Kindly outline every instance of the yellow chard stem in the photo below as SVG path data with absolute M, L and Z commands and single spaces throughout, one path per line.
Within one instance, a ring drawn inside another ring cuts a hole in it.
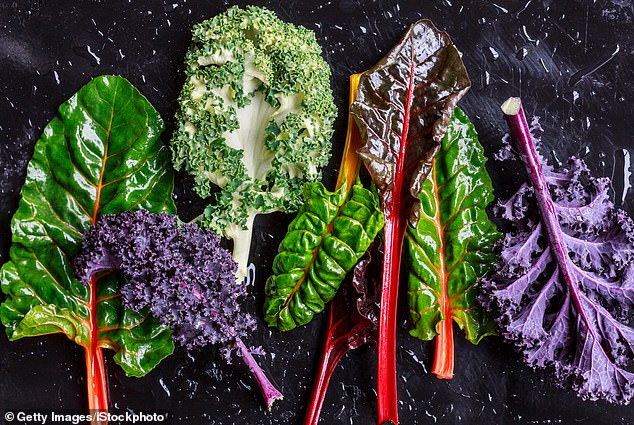
M 336 185 L 337 190 L 343 183 L 347 183 L 347 192 L 350 193 L 359 173 L 361 161 L 357 151 L 361 146 L 361 136 L 354 118 L 349 113 L 346 140 Z M 350 78 L 349 107 L 354 102 L 357 96 L 359 81 L 362 74 L 352 74 Z

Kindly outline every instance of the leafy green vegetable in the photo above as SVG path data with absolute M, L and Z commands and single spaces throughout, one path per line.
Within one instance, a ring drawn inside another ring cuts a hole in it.
M 239 278 L 246 275 L 254 216 L 275 211 L 296 212 L 302 201 L 302 186 L 307 181 L 318 181 L 321 177 L 320 168 L 327 164 L 330 156 L 330 139 L 336 111 L 330 86 L 330 68 L 321 55 L 321 50 L 312 31 L 280 20 L 274 13 L 264 8 L 250 6 L 245 9 L 233 7 L 211 19 L 194 26 L 192 43 L 185 58 L 185 83 L 179 98 L 180 108 L 176 116 L 177 126 L 171 144 L 175 167 L 185 169 L 195 180 L 194 190 L 202 197 L 211 196 L 213 184 L 221 188 L 215 195 L 215 203 L 207 207 L 202 224 L 233 240 Z
M 301 211 L 289 226 L 287 234 L 279 247 L 279 251 L 273 263 L 273 275 L 267 280 L 265 292 L 266 298 L 264 306 L 265 320 L 269 326 L 285 331 L 308 323 L 316 313 L 320 313 L 336 293 L 343 279 L 363 255 L 383 226 L 383 216 L 379 209 L 377 196 L 359 184 L 353 186 L 351 198 L 346 201 L 348 195 L 347 184 L 343 184 L 334 192 L 329 192 L 322 183 L 307 183 L 304 189 L 305 203 Z
M 508 199 L 497 203 L 493 213 L 511 225 L 502 242 L 496 246 L 497 261 L 495 273 L 483 280 L 480 300 L 485 308 L 499 316 L 495 319 L 501 336 L 515 346 L 524 361 L 533 368 L 549 368 L 557 385 L 573 389 L 582 399 L 603 400 L 618 404 L 629 404 L 634 396 L 634 328 L 632 320 L 634 305 L 634 221 L 627 212 L 616 207 L 610 198 L 611 179 L 594 177 L 583 160 L 572 157 L 565 166 L 552 167 L 538 151 L 540 139 L 530 133 L 542 130 L 536 117 L 529 126 L 520 98 L 509 98 L 501 106 L 517 151 L 526 171 L 527 181 Z
M 376 238 L 354 268 L 352 282 L 344 281 L 343 286 L 332 301 L 329 310 L 322 351 L 304 421 L 304 425 L 317 425 L 331 377 L 338 364 L 348 351 L 358 348 L 371 340 L 376 342 L 375 332 L 378 325 L 378 300 L 380 296 L 380 283 L 371 277 L 377 277 L 375 268 L 370 267 L 371 255 L 382 254 L 378 248 L 380 238 Z M 337 189 L 344 186 L 348 196 L 359 176 L 361 161 L 357 152 L 361 145 L 361 136 L 353 118 L 349 113 L 346 139 L 336 185 Z M 349 95 L 349 106 L 356 100 L 361 74 L 352 74 L 349 79 L 350 86 Z
M 378 422 L 382 424 L 389 421 L 398 424 L 398 404 L 396 370 L 396 335 L 398 290 L 402 249 L 407 220 L 413 216 L 419 207 L 418 195 L 430 171 L 432 159 L 439 149 L 456 104 L 468 90 L 470 82 L 459 52 L 447 34 L 438 30 L 430 20 L 421 20 L 411 25 L 399 43 L 370 70 L 363 74 L 359 83 L 358 97 L 350 109 L 357 122 L 365 145 L 358 151 L 378 190 L 385 219 L 384 233 L 385 237 L 383 278 L 378 346 L 377 397 Z
M 36 145 L 33 157 L 29 165 L 20 203 L 11 225 L 13 236 L 9 262 L 0 269 L 1 288 L 8 298 L 0 307 L 0 317 L 10 340 L 60 332 L 86 349 L 91 408 L 107 408 L 105 381 L 101 348 L 106 347 L 116 351 L 114 359 L 129 376 L 143 376 L 173 351 L 171 330 L 146 315 L 121 308 L 118 274 L 110 274 L 92 280 L 87 287 L 74 278 L 71 262 L 80 249 L 82 235 L 100 215 L 141 208 L 156 212 L 175 212 L 172 199 L 173 177 L 170 169 L 168 152 L 159 139 L 164 125 L 158 113 L 144 97 L 124 78 L 116 76 L 102 76 L 91 81 L 59 107 L 59 115 L 48 124 Z
M 454 364 L 452 326 L 454 320 L 465 332 L 468 340 L 476 344 L 485 336 L 494 334 L 493 323 L 478 306 L 477 297 L 478 293 L 477 280 L 494 268 L 495 258 L 492 246 L 501 236 L 493 223 L 488 220 L 485 208 L 494 199 L 491 181 L 485 167 L 486 159 L 473 126 L 462 110 L 456 108 L 439 152 L 433 160 L 431 172 L 424 184 L 419 195 L 421 201 L 419 218 L 417 227 L 408 226 L 406 237 L 411 266 L 409 270 L 409 289 L 408 294 L 410 314 L 415 326 L 409 333 L 423 340 L 430 340 L 437 336 L 435 360 L 432 372 L 440 378 L 450 379 L 453 375 Z

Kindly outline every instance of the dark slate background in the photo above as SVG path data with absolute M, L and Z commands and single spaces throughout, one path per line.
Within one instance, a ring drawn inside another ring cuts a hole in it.
M 564 161 L 573 154 L 585 158 L 596 175 L 613 177 L 616 203 L 634 213 L 629 165 L 634 145 L 632 122 L 634 115 L 634 7 L 630 0 L 532 0 L 491 2 L 479 0 L 408 1 L 334 0 L 325 2 L 289 0 L 254 2 L 274 10 L 284 19 L 313 29 L 333 70 L 332 85 L 341 110 L 334 140 L 334 159 L 326 174 L 326 183 L 333 185 L 344 140 L 348 74 L 369 68 L 398 40 L 408 24 L 425 16 L 450 33 L 463 55 L 474 85 L 460 105 L 472 116 L 488 156 L 497 150 L 506 128 L 497 106 L 510 95 L 521 95 L 528 113 L 541 116 L 544 129 L 544 152 L 554 161 Z M 80 1 L 76 0 L 0 1 L 0 262 L 6 262 L 10 239 L 9 221 L 17 206 L 20 190 L 35 141 L 60 104 L 94 76 L 109 73 L 123 75 L 139 88 L 160 112 L 168 125 L 164 140 L 169 141 L 177 96 L 183 81 L 181 70 L 191 25 L 243 1 Z M 523 367 L 516 354 L 498 338 L 489 338 L 474 347 L 456 333 L 456 378 L 442 382 L 429 374 L 434 344 L 417 341 L 408 335 L 405 313 L 399 320 L 398 381 L 400 389 L 400 416 L 403 424 L 634 424 L 634 409 L 578 400 L 573 393 L 552 388 L 548 373 Z M 107 353 L 111 406 L 116 411 L 162 408 L 171 409 L 178 424 L 301 424 L 322 340 L 322 317 L 304 328 L 284 335 L 261 328 L 250 343 L 263 345 L 269 354 L 262 360 L 287 397 L 267 413 L 252 380 L 243 366 L 226 367 L 213 348 L 191 354 L 179 350 L 143 379 L 126 378 Z M 83 350 L 59 334 L 9 343 L 3 333 L 0 337 L 0 409 L 39 408 L 83 409 L 86 405 Z M 361 349 L 345 358 L 333 378 L 322 416 L 324 424 L 372 424 L 376 417 L 375 354 L 369 349 Z M 251 254 L 259 269 L 256 295 L 247 301 L 253 310 L 261 306 L 262 287 L 283 232 L 280 220 L 288 224 L 289 216 L 262 217 L 258 220 Z M 509 195 L 524 176 L 518 163 L 501 164 L 490 161 L 489 166 L 498 196 Z M 184 217 L 193 216 L 204 205 L 191 194 L 186 178 L 178 177 L 177 201 Z

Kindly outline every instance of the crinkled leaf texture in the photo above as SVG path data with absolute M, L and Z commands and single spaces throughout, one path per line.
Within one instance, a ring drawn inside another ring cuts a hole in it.
M 180 108 L 176 115 L 176 127 L 170 145 L 176 170 L 183 168 L 194 180 L 193 190 L 202 197 L 214 196 L 214 203 L 208 206 L 200 223 L 233 241 L 233 255 L 238 264 L 237 277 L 242 278 L 246 276 L 255 215 L 281 211 L 294 214 L 301 206 L 303 183 L 321 180 L 321 168 L 327 165 L 330 156 L 333 125 L 337 112 L 330 86 L 331 72 L 312 31 L 282 20 L 272 11 L 262 7 L 248 6 L 243 9 L 234 5 L 226 11 L 196 25 L 192 28 L 192 42 L 186 54 L 184 68 L 185 82 L 179 98 Z
M 486 160 L 473 125 L 463 111 L 456 108 L 441 148 L 432 163 L 432 169 L 420 192 L 421 205 L 417 227 L 408 226 L 406 238 L 410 261 L 408 298 L 411 318 L 414 324 L 410 334 L 423 340 L 430 340 L 440 333 L 439 327 L 442 320 L 454 320 L 465 332 L 468 340 L 476 344 L 485 336 L 494 334 L 494 324 L 482 310 L 476 300 L 479 289 L 478 280 L 494 267 L 495 257 L 492 246 L 501 236 L 496 227 L 487 217 L 486 207 L 494 199 L 491 181 L 485 167 Z
M 357 122 L 365 145 L 358 151 L 378 190 L 384 212 L 402 207 L 404 215 L 408 213 L 407 207 L 418 200 L 418 195 L 430 171 L 432 160 L 439 149 L 456 105 L 470 87 L 468 75 L 459 53 L 446 32 L 441 32 L 428 20 L 420 20 L 411 26 L 400 42 L 380 61 L 361 77 L 357 99 L 350 110 Z M 396 216 L 402 211 L 395 211 Z
M 28 166 L 26 181 L 22 189 L 19 207 L 12 220 L 12 243 L 9 262 L 0 270 L 0 281 L 7 300 L 0 306 L 0 316 L 10 339 L 56 333 L 63 333 L 81 346 L 89 347 L 94 336 L 91 332 L 91 311 L 98 327 L 98 346 L 116 350 L 115 359 L 128 375 L 143 376 L 174 350 L 171 331 L 149 316 L 121 308 L 119 274 L 110 274 L 97 279 L 95 300 L 91 300 L 90 289 L 74 278 L 70 262 L 80 249 L 82 235 L 100 214 L 112 214 L 127 210 L 141 208 L 156 212 L 176 212 L 172 199 L 173 181 L 168 152 L 158 138 L 164 127 L 159 114 L 141 93 L 121 76 L 102 76 L 94 79 L 59 107 L 59 115 L 48 124 L 35 146 L 34 155 Z
M 383 251 L 382 241 L 379 235 L 372 243 L 360 260 L 354 267 L 351 279 L 346 279 L 333 301 L 329 310 L 327 325 L 320 363 L 317 372 L 317 376 L 312 391 L 304 423 L 306 425 L 314 425 L 318 423 L 320 414 L 331 377 L 338 364 L 348 351 L 356 349 L 368 343 L 377 345 L 377 331 L 379 319 L 379 304 L 381 293 L 381 271 Z
M 419 205 L 419 194 L 430 170 L 432 160 L 439 148 L 456 105 L 470 87 L 469 78 L 458 51 L 447 34 L 438 30 L 429 20 L 421 20 L 412 24 L 399 43 L 380 61 L 360 78 L 358 96 L 351 109 L 365 143 L 358 152 L 370 174 L 380 196 L 381 208 L 385 217 L 385 248 L 379 336 L 377 385 L 378 389 L 378 422 L 398 422 L 398 411 L 396 369 L 396 310 L 402 248 L 407 219 L 415 219 L 415 213 Z
M 305 203 L 301 211 L 289 226 L 287 234 L 281 244 L 273 265 L 273 275 L 267 280 L 264 310 L 267 324 L 285 331 L 308 323 L 314 315 L 320 313 L 328 302 L 333 298 L 346 275 L 361 258 L 383 226 L 383 216 L 380 210 L 376 194 L 359 184 L 353 185 L 351 197 L 347 199 L 348 192 L 346 183 L 334 192 L 330 192 L 320 183 L 307 183 L 304 188 Z
M 516 194 L 496 207 L 495 211 L 498 216 L 509 221 L 513 229 L 498 246 L 499 260 L 497 271 L 491 278 L 483 281 L 483 304 L 500 315 L 497 321 L 502 336 L 515 344 L 527 363 L 535 367 L 553 366 L 557 384 L 571 387 L 584 399 L 603 399 L 615 403 L 628 403 L 633 395 L 634 374 L 627 370 L 631 363 L 634 347 L 634 330 L 631 326 L 631 315 L 634 302 L 634 224 L 624 211 L 615 208 L 609 197 L 610 180 L 606 178 L 593 178 L 582 160 L 571 158 L 566 169 L 555 169 L 545 163 L 532 144 L 518 142 L 532 185 L 523 184 Z M 536 187 L 538 181 L 545 182 L 543 192 Z

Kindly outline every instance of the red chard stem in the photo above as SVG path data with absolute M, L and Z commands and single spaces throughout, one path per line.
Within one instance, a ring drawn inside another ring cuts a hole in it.
M 454 353 L 453 330 L 453 321 L 450 315 L 449 318 L 445 319 L 440 322 L 439 331 L 436 341 L 434 362 L 432 368 L 432 373 L 436 375 L 438 379 L 452 379 L 454 374 Z
M 88 397 L 88 405 L 91 412 L 108 410 L 108 391 L 103 354 L 102 348 L 98 346 L 98 330 L 96 314 L 96 292 L 97 278 L 93 275 L 90 280 L 90 302 L 92 306 L 89 319 L 90 333 L 90 341 L 89 345 L 85 347 L 85 354 L 87 375 Z M 92 421 L 93 424 L 101 424 L 104 422 L 98 421 Z
M 378 423 L 382 424 L 388 421 L 398 424 L 398 406 L 396 376 L 396 330 L 398 287 L 400 272 L 400 263 L 405 225 L 405 221 L 398 217 L 391 217 L 386 213 L 386 221 L 384 229 L 385 239 L 385 253 L 383 265 L 383 279 L 379 325 L 378 350 L 378 373 L 377 377 L 378 387 Z

